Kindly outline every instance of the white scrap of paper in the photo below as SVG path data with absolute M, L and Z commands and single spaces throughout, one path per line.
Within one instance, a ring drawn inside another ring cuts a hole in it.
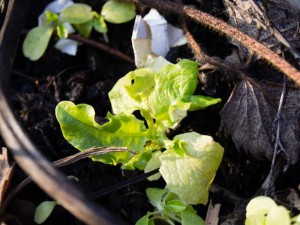
M 147 24 L 150 28 L 151 34 L 151 48 L 153 53 L 157 55 L 165 57 L 167 53 L 169 50 L 169 43 L 168 30 L 167 21 L 159 14 L 157 10 L 153 9 L 150 10 L 150 11 L 143 19 Z
M 61 52 L 66 53 L 70 55 L 75 56 L 77 52 L 77 48 L 78 44 L 77 42 L 69 39 L 61 39 L 55 44 L 55 48 L 61 51 Z
M 137 67 L 145 67 L 147 58 L 148 55 L 165 57 L 170 49 L 170 47 L 180 46 L 187 43 L 187 41 L 182 30 L 175 27 L 167 23 L 167 21 L 159 14 L 157 10 L 151 9 L 149 13 L 142 19 L 141 16 L 137 16 L 135 22 L 134 28 L 132 36 L 132 44 L 134 52 L 135 59 L 135 63 Z
M 39 16 L 38 21 L 38 25 L 41 26 L 46 25 L 46 11 L 49 11 L 53 13 L 61 13 L 63 9 L 75 3 L 71 0 L 55 0 L 47 5 L 45 8 L 43 13 Z M 55 48 L 59 49 L 62 52 L 70 55 L 75 56 L 77 52 L 78 43 L 75 41 L 68 39 L 61 39 L 55 44 Z M 63 26 L 67 29 L 68 33 L 73 33 L 76 31 L 75 30 L 70 23 L 63 23 Z

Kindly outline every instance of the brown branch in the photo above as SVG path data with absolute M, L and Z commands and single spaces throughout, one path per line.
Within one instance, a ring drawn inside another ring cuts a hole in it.
M 185 35 L 190 46 L 198 62 L 203 65 L 207 63 L 208 63 L 216 67 L 225 71 L 227 71 L 237 75 L 243 77 L 243 78 L 248 77 L 244 72 L 235 66 L 231 65 L 220 59 L 217 59 L 209 56 L 205 53 L 202 51 L 201 47 L 196 41 L 192 35 L 187 28 L 185 23 L 183 21 L 182 25 Z
M 128 149 L 127 148 L 117 147 L 94 147 L 77 153 L 72 155 L 53 162 L 52 164 L 56 167 L 61 167 L 69 165 L 76 162 L 80 160 L 91 156 L 100 155 L 108 153 L 115 152 L 128 151 Z M 3 202 L 2 206 L 1 204 L 0 214 L 4 212 L 6 209 L 8 205 L 13 198 L 17 194 L 32 181 L 30 177 L 27 177 L 22 181 L 15 187 L 12 189 Z
M 84 44 L 88 45 L 106 52 L 111 55 L 115 56 L 122 59 L 127 62 L 131 64 L 134 64 L 134 59 L 122 52 L 118 50 L 96 41 L 77 35 L 73 34 L 69 34 L 67 38 L 72 40 L 80 42 Z
M 159 0 L 129 0 L 133 2 L 140 4 L 145 4 L 153 8 L 186 17 L 211 28 L 215 31 L 219 32 L 241 43 L 251 51 L 255 53 L 260 56 L 280 71 L 287 75 L 291 79 L 300 86 L 300 72 L 287 62 L 269 49 L 259 42 L 223 21 L 212 16 L 199 10 L 186 6 L 176 3 L 167 1 Z

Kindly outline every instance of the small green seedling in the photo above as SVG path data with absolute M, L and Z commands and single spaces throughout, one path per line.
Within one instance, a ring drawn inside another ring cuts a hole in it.
M 109 94 L 114 114 L 108 113 L 106 117 L 109 121 L 101 126 L 95 120 L 95 112 L 91 105 L 83 104 L 76 105 L 68 101 L 60 102 L 56 108 L 56 116 L 60 125 L 65 139 L 75 147 L 81 151 L 92 147 L 109 146 L 127 147 L 130 151 L 106 154 L 90 157 L 94 160 L 113 165 L 122 164 L 122 169 L 136 169 L 150 171 L 159 168 L 159 173 L 150 179 L 158 179 L 161 175 L 166 182 L 169 195 L 176 196 L 166 203 L 169 196 L 160 199 L 166 206 L 162 212 L 161 207 L 156 205 L 160 215 L 168 208 L 172 213 L 165 217 L 174 220 L 169 216 L 179 210 L 176 215 L 184 222 L 187 215 L 194 214 L 190 204 L 206 204 L 208 200 L 208 191 L 223 157 L 223 149 L 221 145 L 214 141 L 212 137 L 194 132 L 180 134 L 171 139 L 167 138 L 167 132 L 170 128 L 174 128 L 187 116 L 187 112 L 203 109 L 221 101 L 218 99 L 194 94 L 198 80 L 198 63 L 188 60 L 182 60 L 175 65 L 171 64 L 165 66 L 157 72 L 150 68 L 137 69 L 127 74 L 117 82 Z M 143 118 L 138 120 L 133 113 L 138 110 Z M 153 221 L 151 213 L 143 220 Z
M 41 203 L 37 206 L 34 216 L 34 219 L 35 223 L 40 224 L 44 223 L 46 221 L 53 211 L 55 207 L 56 206 L 61 205 L 56 201 L 45 201 Z M 79 182 L 79 180 L 77 177 L 73 176 L 68 176 L 67 178 L 74 181 Z
M 155 224 L 155 220 L 163 220 L 169 224 L 175 224 L 175 222 L 186 225 L 203 225 L 205 224 L 202 218 L 198 216 L 196 211 L 189 205 L 184 202 L 175 194 L 170 192 L 166 189 L 151 188 L 147 188 L 146 191 L 148 197 L 151 203 L 155 208 L 154 212 L 149 212 L 138 221 L 137 221 L 136 225 L 148 225 Z
M 89 37 L 93 29 L 105 35 L 107 32 L 107 26 L 105 21 L 112 23 L 118 24 L 127 22 L 133 19 L 136 15 L 134 3 L 123 2 L 119 0 L 109 0 L 104 4 L 100 14 L 92 10 L 90 6 L 86 4 L 78 3 L 72 4 L 62 9 L 57 10 L 59 13 L 48 11 L 41 15 L 39 26 L 34 28 L 28 32 L 23 44 L 23 52 L 26 57 L 33 61 L 38 60 L 45 52 L 49 43 L 52 34 L 56 31 L 57 36 L 61 39 L 66 39 L 69 33 L 74 32 L 73 26 L 78 32 L 78 33 L 84 37 Z M 67 45 L 77 47 L 77 43 L 73 41 L 69 41 L 56 45 L 56 47 L 60 48 Z
M 300 225 L 300 215 L 291 218 L 289 212 L 286 208 L 282 206 L 278 206 L 271 198 L 264 196 L 260 196 L 253 198 L 248 204 L 246 210 L 246 219 L 245 224 L 248 225 L 289 225 L 293 224 L 294 225 Z

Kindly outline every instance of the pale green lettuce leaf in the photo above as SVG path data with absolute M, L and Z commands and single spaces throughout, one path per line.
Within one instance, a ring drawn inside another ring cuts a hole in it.
M 156 169 L 160 168 L 161 164 L 161 163 L 159 158 L 162 153 L 161 151 L 155 151 L 152 155 L 151 159 L 148 162 L 144 170 L 145 173 L 150 172 Z M 147 178 L 150 181 L 158 180 L 161 176 L 161 175 L 159 172 Z
M 163 207 L 162 200 L 163 196 L 167 193 L 167 189 L 151 188 L 147 188 L 146 191 L 146 193 L 151 203 L 158 211 L 162 211 L 164 206 Z
M 298 215 L 294 217 L 291 219 L 291 221 L 293 224 L 294 225 L 300 225 L 300 215 Z
M 126 163 L 122 166 L 122 169 L 133 170 L 136 168 L 140 170 L 144 170 L 148 162 L 151 158 L 152 154 L 152 152 L 149 152 L 145 151 L 147 152 L 142 152 L 137 154 L 134 156 Z
M 108 29 L 103 16 L 101 16 L 98 14 L 94 12 L 93 26 L 96 31 L 100 33 L 107 33 Z
M 141 68 L 143 69 L 138 69 L 134 71 L 130 72 L 120 79 L 118 81 L 113 88 L 109 93 L 109 99 L 110 99 L 113 111 L 115 114 L 124 113 L 128 115 L 132 113 L 133 111 L 141 109 L 148 111 L 148 98 L 151 92 L 153 91 L 155 83 L 154 80 L 154 71 L 150 69 L 146 68 Z
M 74 24 L 75 27 L 82 36 L 87 38 L 88 37 L 90 36 L 93 26 L 93 20 L 89 20 L 88 22 L 78 24 Z
M 49 43 L 51 37 L 54 30 L 54 28 L 50 26 L 38 26 L 40 27 L 36 27 L 29 31 L 23 43 L 23 52 L 25 56 L 26 57 L 33 61 L 35 61 L 39 59 L 45 52 Z
M 257 214 L 255 215 L 253 214 L 246 218 L 245 223 L 245 225 L 265 225 L 266 223 L 266 216 L 261 214 Z
M 179 197 L 175 194 L 171 192 L 169 192 L 165 197 L 163 202 L 164 202 L 165 205 L 167 210 L 171 212 L 177 213 L 181 212 L 186 209 L 187 205 L 186 203 L 179 199 Z
M 183 60 L 175 65 L 168 65 L 159 71 L 155 76 L 155 89 L 151 94 L 149 98 L 149 105 L 151 109 L 153 116 L 157 121 L 161 123 L 166 127 L 170 127 L 180 122 L 180 120 L 186 116 L 186 110 L 178 110 L 176 103 L 185 96 L 189 96 L 193 94 L 197 86 L 198 67 L 196 62 L 188 60 Z
M 182 110 L 194 111 L 203 109 L 207 108 L 207 107 L 218 103 L 222 101 L 221 100 L 220 98 L 213 98 L 208 96 L 196 95 L 193 95 L 189 96 L 184 96 L 181 100 L 180 98 L 176 104 L 177 107 Z
M 93 147 L 109 146 L 126 147 L 133 151 L 142 151 L 146 142 L 147 130 L 145 127 L 144 122 L 137 119 L 132 115 L 128 116 L 124 114 L 114 115 L 108 114 L 106 118 L 110 121 L 101 126 L 95 120 L 95 112 L 92 106 L 85 104 L 74 105 L 74 103 L 67 101 L 61 101 L 56 108 L 56 115 L 57 119 L 60 124 L 63 135 L 66 140 L 75 147 L 80 150 L 84 150 Z M 126 152 L 119 152 L 117 153 L 110 153 L 103 155 L 95 156 L 91 157 L 95 160 L 99 160 L 106 163 L 113 164 L 127 162 L 130 157 L 130 153 Z
M 88 21 L 92 20 L 93 16 L 92 8 L 88 5 L 79 3 L 75 3 L 63 9 L 63 10 L 60 15 L 60 21 L 63 22 L 68 22 L 74 24 L 79 24 L 88 22 Z
M 63 38 L 67 38 L 68 36 L 68 30 L 64 25 L 60 23 L 56 28 L 57 33 L 58 37 L 62 39 Z
M 136 225 L 149 225 L 150 223 L 150 219 L 149 218 L 150 216 L 148 212 L 147 214 L 139 219 L 135 224 Z
M 107 22 L 118 24 L 127 22 L 131 20 L 136 17 L 136 11 L 135 13 L 136 8 L 134 4 L 129 2 L 125 2 L 117 0 L 108 0 L 103 6 L 101 12 L 101 14 Z
M 196 211 L 194 210 L 192 206 L 187 206 L 185 210 L 181 212 L 182 225 L 204 225 L 205 223 L 203 219 L 199 216 L 198 216 Z
M 52 212 L 55 206 L 60 205 L 55 201 L 45 201 L 38 205 L 38 207 L 37 207 L 34 215 L 34 219 L 35 223 L 40 224 L 44 223 L 50 215 Z
M 285 207 L 281 206 L 275 206 L 277 207 L 272 207 L 269 211 L 266 217 L 266 225 L 290 225 L 291 223 L 289 212 Z
M 265 196 L 259 196 L 254 198 L 248 203 L 248 204 L 246 208 L 246 217 L 248 217 L 252 215 L 258 215 L 256 214 L 266 215 L 269 211 L 272 208 L 277 206 L 277 205 L 274 200 L 269 197 Z
M 184 156 L 179 155 L 172 150 L 167 150 L 160 156 L 161 162 L 160 172 L 167 184 L 167 188 L 172 192 L 176 194 L 184 201 L 189 204 L 206 204 L 208 200 L 208 192 L 217 170 L 221 162 L 223 154 L 223 147 L 216 142 L 210 137 L 205 135 L 201 135 L 193 132 L 175 136 L 174 140 L 181 140 L 183 146 L 186 152 Z

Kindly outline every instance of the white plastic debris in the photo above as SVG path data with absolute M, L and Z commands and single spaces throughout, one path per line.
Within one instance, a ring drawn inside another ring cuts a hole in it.
M 75 3 L 71 0 L 55 0 L 47 5 L 45 8 L 43 13 L 39 16 L 38 21 L 38 25 L 41 26 L 46 25 L 46 11 L 49 11 L 53 13 L 61 13 L 63 9 Z M 62 52 L 70 55 L 75 56 L 77 52 L 78 43 L 75 41 L 68 39 L 61 39 L 55 44 L 55 48 L 56 48 Z M 63 23 L 63 25 L 67 30 L 69 34 L 75 32 L 75 30 L 70 23 Z
M 167 21 L 159 14 L 157 10 L 151 9 L 149 13 L 143 18 L 140 16 L 136 16 L 134 28 L 132 36 L 132 42 L 134 53 L 135 59 L 135 63 L 137 67 L 145 67 L 147 58 L 148 55 L 165 57 L 170 49 L 170 47 L 180 46 L 187 43 L 186 39 L 182 30 L 175 27 L 167 23 Z
M 66 53 L 70 55 L 76 55 L 77 51 L 77 46 L 78 46 L 77 42 L 72 40 L 66 39 L 61 39 L 55 44 L 55 48 L 60 50 L 61 52 Z

